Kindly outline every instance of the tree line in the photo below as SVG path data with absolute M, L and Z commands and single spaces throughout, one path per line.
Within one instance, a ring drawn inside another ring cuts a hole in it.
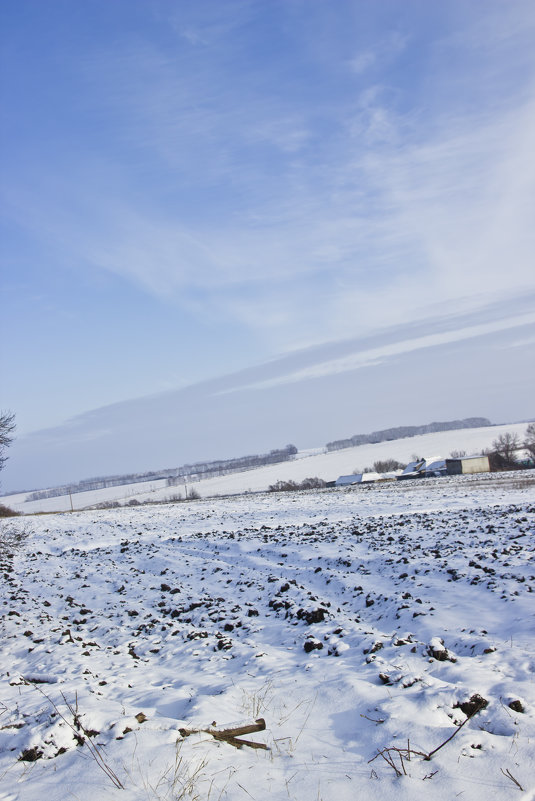
M 401 426 L 377 431 L 367 434 L 357 434 L 345 439 L 328 442 L 326 446 L 328 451 L 336 450 L 368 444 L 375 444 L 380 442 L 412 437 L 419 435 L 466 428 L 475 428 L 491 426 L 491 422 L 487 418 L 481 417 L 473 417 L 445 422 L 435 422 L 419 426 Z
M 136 483 L 166 479 L 169 486 L 177 486 L 185 480 L 198 480 L 225 475 L 271 464 L 275 464 L 290 460 L 296 455 L 297 449 L 295 445 L 289 444 L 285 448 L 272 450 L 268 453 L 250 455 L 224 460 L 216 460 L 183 465 L 177 468 L 173 468 L 157 471 L 127 474 L 118 476 L 98 477 L 83 480 L 79 482 L 59 487 L 40 490 L 33 492 L 27 497 L 28 501 L 40 500 L 53 497 Z

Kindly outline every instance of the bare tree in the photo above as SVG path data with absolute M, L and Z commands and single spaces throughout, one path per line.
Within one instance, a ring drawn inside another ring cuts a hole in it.
M 517 461 L 516 452 L 521 446 L 521 445 L 518 435 L 507 432 L 498 437 L 492 444 L 492 450 L 503 462 L 507 466 L 514 465 Z
M 523 445 L 530 455 L 532 459 L 535 459 L 535 423 L 530 423 L 527 428 L 525 434 L 525 439 Z
M 13 440 L 13 434 L 16 428 L 14 413 L 7 411 L 0 411 L 0 470 L 2 469 L 7 459 L 7 458 L 4 454 L 5 449 L 10 445 Z
M 299 489 L 315 489 L 322 488 L 326 486 L 326 482 L 322 479 L 318 477 L 310 477 L 304 479 L 301 483 Z

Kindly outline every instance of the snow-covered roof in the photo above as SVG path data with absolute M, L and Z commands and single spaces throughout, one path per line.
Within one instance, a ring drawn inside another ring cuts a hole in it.
M 425 468 L 425 459 L 421 459 L 414 461 L 410 462 L 405 468 L 402 473 L 402 475 L 409 475 L 414 473 L 418 473 L 421 469 Z
M 451 457 L 447 460 L 449 461 L 464 461 L 484 458 L 484 454 L 473 454 L 469 456 L 455 457 Z
M 438 459 L 431 461 L 426 461 L 426 472 L 441 471 L 446 471 L 446 460 L 442 458 Z
M 367 472 L 362 475 L 362 482 L 367 482 L 376 481 L 382 478 L 382 475 L 376 472 Z
M 350 475 L 345 475 L 339 476 L 335 483 L 336 486 L 345 486 L 358 483 L 362 480 L 362 474 L 352 474 Z

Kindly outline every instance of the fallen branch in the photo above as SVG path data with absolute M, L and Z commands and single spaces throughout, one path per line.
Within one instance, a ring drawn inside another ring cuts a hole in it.
M 237 748 L 240 748 L 245 745 L 254 749 L 269 750 L 267 745 L 253 741 L 237 738 L 226 736 L 217 735 L 213 733 L 214 738 L 225 742 Z
M 195 733 L 207 733 L 213 736 L 217 740 L 223 741 L 240 749 L 243 745 L 256 749 L 269 750 L 267 745 L 253 741 L 240 739 L 240 736 L 246 734 L 262 731 L 267 727 L 263 718 L 259 718 L 254 723 L 250 723 L 218 727 L 214 725 L 202 728 L 182 728 L 178 731 L 183 738 Z
M 264 718 L 258 718 L 252 723 L 235 725 L 222 727 L 210 726 L 207 730 L 215 736 L 228 737 L 235 737 L 256 732 L 265 730 L 266 726 Z

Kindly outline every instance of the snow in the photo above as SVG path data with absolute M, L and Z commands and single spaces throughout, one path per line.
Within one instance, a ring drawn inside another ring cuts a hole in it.
M 315 491 L 207 499 L 188 503 L 14 518 L 1 521 L 2 611 L 0 725 L 1 801 L 145 799 L 322 799 L 328 801 L 411 799 L 535 799 L 535 646 L 534 471 L 514 473 L 448 477 Z M 268 748 L 239 748 L 204 731 L 263 718 L 267 728 L 242 737 Z M 199 730 L 184 738 L 179 729 Z
M 440 432 L 373 444 L 369 444 L 326 453 L 322 448 L 300 451 L 294 460 L 200 481 L 187 480 L 188 491 L 195 489 L 203 498 L 265 491 L 280 480 L 300 482 L 309 477 L 318 477 L 328 481 L 334 481 L 340 476 L 362 471 L 365 466 L 371 467 L 375 461 L 392 458 L 407 464 L 415 453 L 422 457 L 438 454 L 445 459 L 453 451 L 463 450 L 470 455 L 478 455 L 503 433 L 517 434 L 520 439 L 524 438 L 527 422 L 508 425 Z M 80 510 L 103 502 L 116 501 L 123 504 L 133 500 L 144 502 L 168 500 L 180 493 L 183 498 L 185 493 L 184 484 L 169 488 L 165 480 L 124 485 L 86 492 L 34 501 L 26 500 L 31 493 L 21 493 L 4 497 L 1 502 L 17 511 L 25 513 L 71 511 L 71 500 L 74 509 Z

